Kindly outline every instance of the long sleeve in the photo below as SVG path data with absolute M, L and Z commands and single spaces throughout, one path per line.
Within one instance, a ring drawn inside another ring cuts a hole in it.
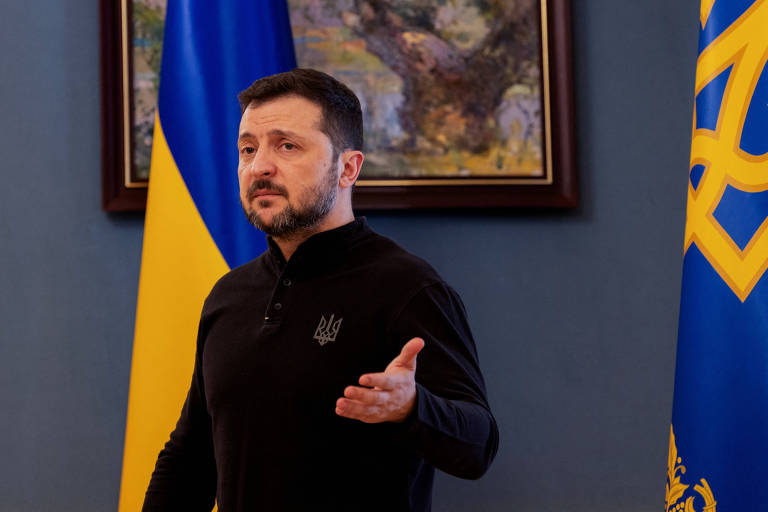
M 484 382 L 479 368 L 476 349 L 461 300 L 453 289 L 441 282 L 423 288 L 412 297 L 394 319 L 389 329 L 392 340 L 400 346 L 415 336 L 425 339 L 425 345 L 418 357 L 416 374 L 417 396 L 414 411 L 405 423 L 405 435 L 415 452 L 435 468 L 458 477 L 472 479 L 481 477 L 491 464 L 498 447 L 498 429 L 487 402 Z
M 215 501 L 216 487 L 216 467 L 214 458 L 211 419 L 207 411 L 202 375 L 202 352 L 204 332 L 203 321 L 201 320 L 198 337 L 194 369 L 191 385 L 178 422 L 168 441 L 160 452 L 145 497 L 142 512 L 178 511 L 193 512 L 211 512 Z

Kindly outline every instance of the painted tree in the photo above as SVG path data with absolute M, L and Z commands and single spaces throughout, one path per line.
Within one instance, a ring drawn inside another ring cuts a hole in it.
M 403 80 L 403 102 L 399 112 L 402 129 L 409 134 L 402 149 L 440 154 L 452 147 L 474 153 L 482 153 L 492 146 L 498 130 L 493 114 L 502 102 L 506 91 L 516 83 L 538 88 L 539 36 L 539 18 L 536 0 L 413 0 L 406 2 L 398 0 L 349 0 L 341 13 L 342 22 L 366 42 L 367 51 L 375 55 Z M 455 18 L 463 17 L 462 9 L 482 25 L 470 35 L 460 27 L 461 19 L 445 19 L 446 3 Z M 323 0 L 323 9 L 340 9 L 338 0 Z

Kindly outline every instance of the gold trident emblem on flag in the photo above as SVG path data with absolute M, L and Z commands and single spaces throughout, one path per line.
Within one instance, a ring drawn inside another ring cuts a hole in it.
M 768 38 L 765 33 L 768 22 L 768 0 L 757 0 L 748 10 L 701 52 L 698 60 L 695 89 L 697 96 L 710 84 L 722 79 L 722 100 L 716 106 L 712 126 L 701 127 L 703 114 L 697 110 L 694 120 L 691 158 L 692 178 L 688 188 L 687 217 L 684 248 L 686 252 L 694 242 L 720 276 L 742 302 L 746 300 L 768 266 L 768 217 L 759 216 L 748 229 L 737 236 L 728 228 L 727 215 L 722 214 L 722 205 L 742 205 L 759 193 L 768 191 L 768 153 L 757 155 L 745 151 L 741 145 L 745 121 L 755 89 L 765 68 L 768 57 Z M 704 27 L 715 0 L 703 0 L 701 12 L 701 22 Z

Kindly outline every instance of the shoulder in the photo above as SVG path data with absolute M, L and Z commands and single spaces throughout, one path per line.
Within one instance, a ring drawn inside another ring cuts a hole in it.
M 384 304 L 394 312 L 398 311 L 418 294 L 434 288 L 449 288 L 441 276 L 430 263 L 406 250 L 389 238 L 375 233 L 357 250 L 362 274 L 362 283 L 366 283 L 370 287 L 368 291 L 376 297 L 379 303 Z
M 397 305 L 393 310 L 393 320 L 407 311 L 433 315 L 437 310 L 458 319 L 463 319 L 466 314 L 465 307 L 458 292 L 449 284 L 444 279 L 432 265 L 422 258 L 411 253 L 387 237 L 374 233 L 366 245 L 364 256 L 370 264 L 369 274 L 376 277 L 376 281 L 381 288 L 393 292 L 393 298 L 397 296 Z
M 391 239 L 374 232 L 362 249 L 364 258 L 370 267 L 371 271 L 381 279 L 390 280 L 402 283 L 410 287 L 421 287 L 444 281 L 431 264 L 420 257 L 413 254 L 403 248 Z

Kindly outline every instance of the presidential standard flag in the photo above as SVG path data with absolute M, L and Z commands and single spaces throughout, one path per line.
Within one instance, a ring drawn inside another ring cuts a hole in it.
M 699 50 L 695 88 L 695 102 L 684 249 L 684 258 L 673 415 L 670 436 L 666 498 L 666 512 L 718 512 L 768 510 L 768 277 L 765 272 L 768 265 L 768 66 L 768 0 L 703 0 L 701 4 Z
M 216 1 L 168 0 L 158 101 L 155 126 L 137 309 L 119 510 L 127 512 L 139 511 L 157 456 L 178 418 L 192 374 L 197 324 L 203 300 L 216 280 L 228 270 L 257 256 L 266 248 L 265 237 L 246 221 L 239 202 L 236 142 L 240 116 L 237 94 L 258 78 L 296 67 L 287 8 L 283 0 L 222 0 Z

